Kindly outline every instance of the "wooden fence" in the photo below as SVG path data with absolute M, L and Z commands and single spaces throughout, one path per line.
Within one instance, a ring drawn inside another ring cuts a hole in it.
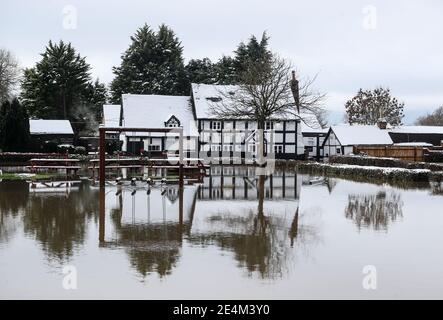
M 419 146 L 354 146 L 354 154 L 363 153 L 373 157 L 387 157 L 400 159 L 408 161 L 417 161 L 421 162 L 424 161 L 424 148 Z

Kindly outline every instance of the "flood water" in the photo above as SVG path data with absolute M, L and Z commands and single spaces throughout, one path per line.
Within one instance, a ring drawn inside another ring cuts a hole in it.
M 70 189 L 30 189 L 26 182 L 0 182 L 0 298 L 16 298 L 99 299 L 103 298 L 144 299 L 302 299 L 345 298 L 368 299 L 401 298 L 443 298 L 443 193 L 440 186 L 398 188 L 393 186 L 356 182 L 335 178 L 310 177 L 281 169 L 270 176 L 259 179 L 253 168 L 235 167 L 213 167 L 202 184 L 187 185 L 182 192 L 174 185 L 158 185 L 148 189 L 145 184 L 106 187 L 104 192 L 86 182 Z M 366 274 L 362 272 L 367 265 L 376 271 L 376 290 L 368 290 L 363 284 Z M 73 269 L 77 280 L 77 289 L 67 290 L 64 286 L 66 277 Z

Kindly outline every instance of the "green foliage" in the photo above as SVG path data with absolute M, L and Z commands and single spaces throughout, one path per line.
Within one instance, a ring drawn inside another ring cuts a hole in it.
M 193 59 L 189 61 L 185 68 L 189 83 L 193 83 L 212 84 L 217 81 L 217 74 L 216 67 L 208 57 L 203 59 Z
M 396 98 L 392 97 L 389 89 L 380 88 L 373 90 L 366 90 L 360 89 L 356 96 L 351 99 L 352 100 L 347 101 L 345 107 L 348 120 L 350 124 L 375 125 L 380 119 L 384 119 L 390 124 L 395 126 L 402 124 L 404 104 L 399 102 Z
M 0 115 L 0 148 L 4 151 L 26 151 L 29 145 L 30 132 L 29 131 L 29 118 L 25 108 L 20 103 L 16 97 L 12 102 L 6 101 L 1 105 Z
M 75 50 L 70 43 L 65 43 L 61 40 L 57 45 L 50 41 L 45 51 L 42 55 L 42 59 L 37 63 L 35 67 L 25 70 L 22 86 L 22 100 L 31 117 L 54 119 L 72 119 L 72 115 L 76 106 L 84 102 L 90 80 L 90 66 L 86 62 Z
M 181 43 L 172 30 L 165 25 L 161 25 L 158 31 L 154 32 L 149 26 L 145 24 L 131 38 L 132 43 L 122 56 L 122 61 L 120 67 L 114 67 L 113 70 L 115 77 L 111 84 L 112 103 L 120 103 L 121 95 L 125 93 L 140 94 L 150 94 L 177 95 L 188 94 L 188 84 L 184 66 L 182 54 L 183 50 Z
M 268 42 L 269 38 L 264 32 L 260 41 L 253 35 L 246 44 L 242 42 L 238 45 L 233 57 L 228 56 L 224 56 L 216 63 L 212 63 L 208 57 L 201 60 L 190 60 L 186 67 L 189 82 L 194 83 L 219 84 L 238 84 L 242 82 L 243 74 L 253 65 L 268 63 L 273 55 L 268 48 Z

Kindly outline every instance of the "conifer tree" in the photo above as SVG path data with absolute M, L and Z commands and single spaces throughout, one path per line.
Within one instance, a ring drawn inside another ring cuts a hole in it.
M 11 102 L 7 100 L 1 105 L 0 112 L 1 113 L 0 120 L 0 148 L 3 151 L 14 152 L 27 151 L 29 144 L 30 131 L 29 126 L 29 118 L 25 108 L 22 105 L 16 97 Z
M 111 84 L 111 100 L 115 103 L 119 103 L 121 99 L 121 95 L 125 93 L 143 94 L 181 95 L 188 94 L 189 85 L 186 75 L 182 54 L 183 50 L 181 43 L 173 31 L 164 24 L 160 26 L 158 31 L 154 32 L 146 23 L 131 38 L 132 43 L 122 56 L 122 61 L 120 66 L 112 68 L 115 75 L 115 77 Z
M 42 55 L 42 59 L 32 68 L 25 70 L 21 96 L 22 100 L 30 115 L 38 118 L 61 119 L 71 119 L 75 106 L 83 100 L 90 81 L 90 66 L 86 63 L 85 58 L 81 57 L 75 50 L 70 43 L 65 43 L 61 41 L 55 44 L 50 40 L 45 52 Z

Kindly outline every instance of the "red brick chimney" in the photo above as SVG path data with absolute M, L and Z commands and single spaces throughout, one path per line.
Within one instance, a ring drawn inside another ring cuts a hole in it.
M 386 130 L 387 126 L 387 122 L 385 118 L 380 118 L 377 123 L 377 127 L 378 125 L 379 129 L 384 130 Z

